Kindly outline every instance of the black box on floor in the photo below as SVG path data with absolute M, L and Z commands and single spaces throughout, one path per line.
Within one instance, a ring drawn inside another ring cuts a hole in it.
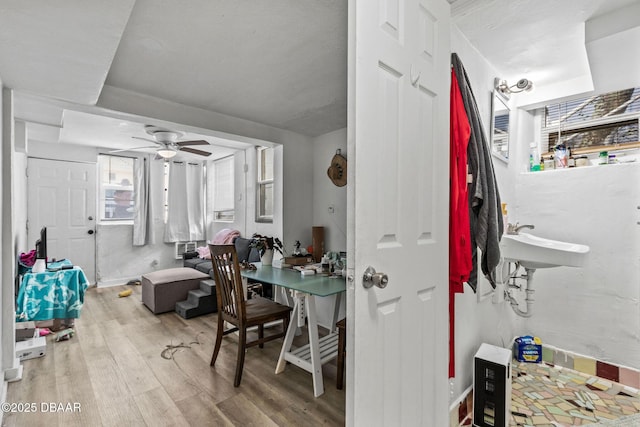
M 508 427 L 510 418 L 511 400 L 511 364 L 512 352 L 506 349 L 483 343 L 475 355 L 473 363 L 473 427 Z

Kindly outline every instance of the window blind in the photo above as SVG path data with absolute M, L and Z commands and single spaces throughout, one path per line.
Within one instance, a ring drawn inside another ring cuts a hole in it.
M 559 144 L 572 148 L 631 143 L 639 141 L 640 97 L 640 88 L 633 88 L 599 95 L 595 95 L 547 105 L 544 108 L 544 117 L 542 121 L 542 151 L 549 151 Z
M 234 209 L 234 160 L 233 156 L 214 161 L 214 183 L 213 206 L 215 211 L 228 211 Z

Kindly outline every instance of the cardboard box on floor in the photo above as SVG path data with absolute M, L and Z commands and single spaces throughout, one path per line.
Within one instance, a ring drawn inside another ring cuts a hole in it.
M 16 322 L 15 327 L 16 338 L 16 342 L 32 339 L 38 337 L 38 331 L 36 327 L 35 322 L 31 321 L 25 322 Z

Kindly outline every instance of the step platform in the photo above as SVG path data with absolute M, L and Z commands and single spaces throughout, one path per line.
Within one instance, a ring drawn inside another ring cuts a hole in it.
M 215 281 L 211 279 L 201 280 L 199 289 L 190 290 L 187 295 L 187 300 L 176 302 L 175 310 L 181 317 L 188 319 L 202 315 L 217 312 L 217 303 L 215 289 Z

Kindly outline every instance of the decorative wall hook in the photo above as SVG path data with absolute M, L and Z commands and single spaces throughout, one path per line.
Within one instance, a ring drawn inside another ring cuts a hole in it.
M 327 171 L 328 176 L 335 185 L 339 187 L 346 185 L 347 181 L 347 163 L 346 158 L 341 155 L 341 151 L 342 150 L 338 149 L 332 159 L 331 164 Z

